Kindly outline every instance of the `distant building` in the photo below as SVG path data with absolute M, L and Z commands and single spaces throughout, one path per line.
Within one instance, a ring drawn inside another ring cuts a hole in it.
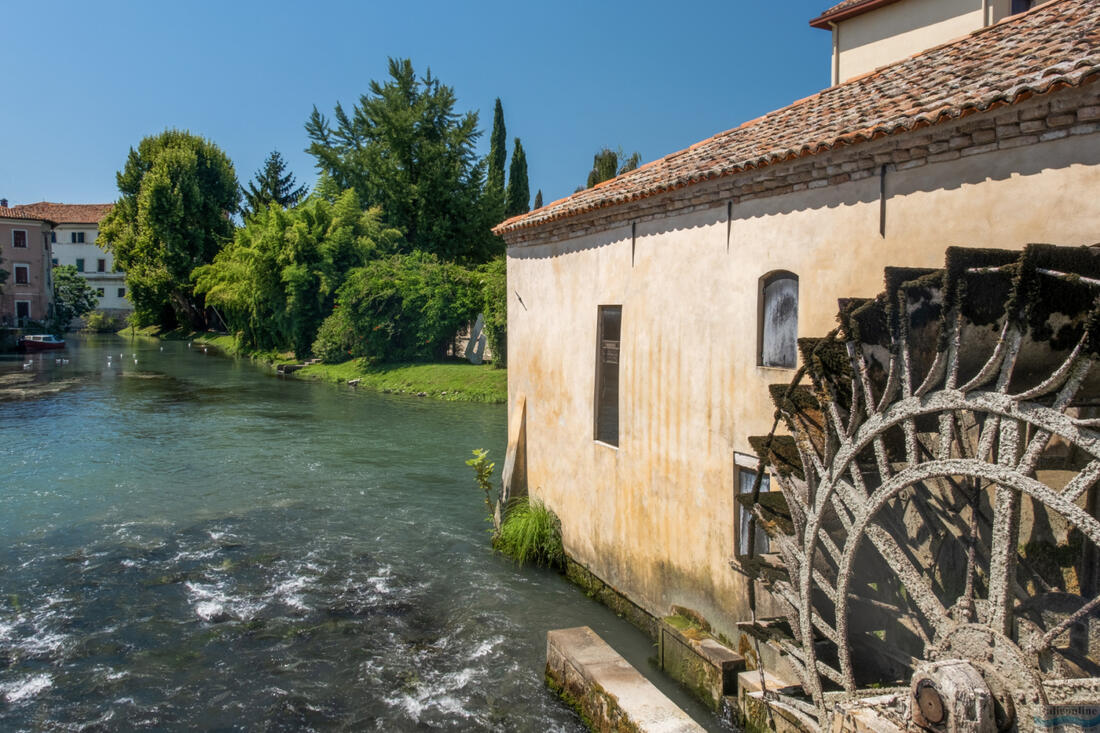
M 97 309 L 113 316 L 125 316 L 134 309 L 128 298 L 124 272 L 114 270 L 113 255 L 96 245 L 99 223 L 112 208 L 113 204 L 66 204 L 47 202 L 39 202 L 12 207 L 12 211 L 49 220 L 54 223 L 50 235 L 52 265 L 73 265 L 96 291 L 99 301 Z
M 693 609 L 743 651 L 752 647 L 737 624 L 750 618 L 745 511 L 737 496 L 751 488 L 759 466 L 748 436 L 768 434 L 775 417 L 768 384 L 789 383 L 800 361 L 796 338 L 824 333 L 834 326 L 838 297 L 877 295 L 886 266 L 941 267 L 946 244 L 1014 249 L 1036 242 L 1090 246 L 1100 235 L 1100 4 L 1094 0 L 1055 0 L 987 25 L 1028 4 L 996 0 L 846 0 L 812 22 L 833 29 L 837 85 L 581 192 L 504 222 L 494 230 L 507 241 L 509 406 L 509 452 L 505 467 L 506 491 L 538 497 L 559 515 L 571 571 L 596 578 L 651 616 L 662 617 L 678 606 Z M 757 555 L 776 551 L 757 533 Z
M 0 287 L 0 326 L 21 326 L 30 321 L 45 321 L 51 313 L 52 285 L 50 262 L 50 234 L 52 222 L 43 217 L 0 205 L 0 269 L 8 272 L 7 280 Z

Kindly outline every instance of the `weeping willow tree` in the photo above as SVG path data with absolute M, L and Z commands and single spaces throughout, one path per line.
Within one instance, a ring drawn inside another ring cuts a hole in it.
M 378 208 L 361 211 L 355 191 L 348 190 L 333 202 L 314 196 L 290 211 L 275 205 L 256 213 L 209 265 L 198 268 L 193 275 L 196 293 L 203 294 L 207 303 L 217 308 L 242 347 L 264 350 L 293 350 L 300 357 L 308 354 L 322 320 L 332 312 L 336 292 L 346 280 L 348 272 L 381 255 L 395 251 L 401 239 L 401 232 L 383 226 Z

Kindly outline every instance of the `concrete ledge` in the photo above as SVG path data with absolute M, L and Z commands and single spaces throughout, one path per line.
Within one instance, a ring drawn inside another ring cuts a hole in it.
M 678 617 L 668 617 L 660 622 L 659 659 L 661 669 L 692 691 L 694 695 L 716 711 L 721 709 L 723 697 L 736 694 L 737 674 L 746 667 L 744 658 L 730 650 L 701 629 L 693 627 L 680 628 L 670 621 L 677 621 Z
M 704 730 L 635 669 L 587 626 L 548 631 L 546 681 L 567 702 L 576 709 L 590 729 L 598 731 L 632 731 L 658 733 L 698 733 Z

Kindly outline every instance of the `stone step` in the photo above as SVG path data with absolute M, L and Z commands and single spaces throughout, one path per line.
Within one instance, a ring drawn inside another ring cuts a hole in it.
M 547 637 L 547 657 L 546 678 L 549 685 L 581 714 L 594 730 L 625 730 L 655 733 L 701 733 L 704 729 L 645 678 L 588 626 L 548 631 Z

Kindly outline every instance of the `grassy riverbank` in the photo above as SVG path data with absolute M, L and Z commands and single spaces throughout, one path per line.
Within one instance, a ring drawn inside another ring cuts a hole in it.
M 296 371 L 291 377 L 340 384 L 359 379 L 357 387 L 377 390 L 386 393 L 409 394 L 451 401 L 502 403 L 507 402 L 507 371 L 487 365 L 476 366 L 460 360 L 437 363 L 393 364 L 368 364 L 361 358 L 338 364 L 315 364 Z M 194 332 L 180 329 L 163 332 L 155 326 L 139 329 L 126 329 L 118 333 L 126 338 L 131 335 L 172 340 L 182 340 L 206 344 L 226 353 L 271 366 L 300 363 L 291 352 L 253 352 L 239 349 L 232 335 L 207 332 Z

